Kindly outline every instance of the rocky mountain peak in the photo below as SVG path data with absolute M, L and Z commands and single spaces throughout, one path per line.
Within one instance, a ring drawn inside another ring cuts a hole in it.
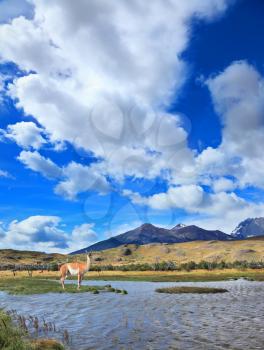
M 259 217 L 257 218 L 249 218 L 243 221 L 232 231 L 231 235 L 234 237 L 244 238 L 252 236 L 260 236 L 264 235 L 264 217 Z

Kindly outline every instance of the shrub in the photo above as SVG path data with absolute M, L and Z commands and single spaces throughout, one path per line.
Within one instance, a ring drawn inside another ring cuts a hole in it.
M 56 263 L 51 263 L 53 264 L 49 264 L 49 270 L 52 271 L 58 271 L 58 264 Z
M 123 250 L 123 254 L 124 256 L 128 256 L 132 254 L 132 250 L 130 248 L 126 248 Z

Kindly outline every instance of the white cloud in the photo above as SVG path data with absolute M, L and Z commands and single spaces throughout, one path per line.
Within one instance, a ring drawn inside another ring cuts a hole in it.
M 208 210 L 206 214 L 195 219 L 187 219 L 185 223 L 188 224 L 194 224 L 207 229 L 213 230 L 218 229 L 230 234 L 234 229 L 237 225 L 239 223 L 247 218 L 256 217 L 263 217 L 264 207 L 262 203 L 258 204 L 250 202 L 246 203 L 246 201 L 243 206 L 237 205 L 232 206 L 228 205 L 227 207 L 221 204 L 221 209 L 217 215 L 213 212 L 212 213 Z
M 95 231 L 93 230 L 94 224 L 90 224 L 86 223 L 78 226 L 75 226 L 72 232 L 69 245 L 70 245 L 70 250 L 71 252 L 88 246 L 94 243 L 98 240 L 98 237 Z
M 189 182 L 193 174 L 193 153 L 188 148 L 186 142 L 186 133 L 180 116 L 161 113 L 184 83 L 188 67 L 179 55 L 187 48 L 190 33 L 191 19 L 196 16 L 203 20 L 211 20 L 224 12 L 231 1 L 225 0 L 191 0 L 187 2 L 176 0 L 168 2 L 157 0 L 150 5 L 133 0 L 129 2 L 100 0 L 80 1 L 77 6 L 70 1 L 60 0 L 52 1 L 32 0 L 36 16 L 31 20 L 22 17 L 16 18 L 11 22 L 0 26 L 0 51 L 3 60 L 15 62 L 20 68 L 28 72 L 27 76 L 17 78 L 9 87 L 9 95 L 17 101 L 17 106 L 23 108 L 25 114 L 34 116 L 49 136 L 52 143 L 62 143 L 66 140 L 76 147 L 91 151 L 99 158 L 104 160 L 104 168 L 111 176 L 121 180 L 126 175 L 137 177 L 154 178 L 168 168 L 172 173 L 170 180 L 174 183 Z
M 97 239 L 97 235 L 96 234 L 92 229 L 94 225 L 85 223 L 86 224 L 78 225 L 80 226 L 75 226 L 72 232 L 72 239 L 74 240 L 81 241 L 93 241 Z
M 18 158 L 26 167 L 41 174 L 48 179 L 56 179 L 60 181 L 55 188 L 55 193 L 73 201 L 79 193 L 90 191 L 96 191 L 102 194 L 104 194 L 110 190 L 110 186 L 104 175 L 102 175 L 101 164 L 97 163 L 87 166 L 74 162 L 69 163 L 67 166 L 61 168 L 48 158 L 45 158 L 36 151 L 22 151 Z
M 39 250 L 42 246 L 45 250 L 56 249 L 64 249 L 68 247 L 67 240 L 67 235 L 61 230 L 59 226 L 60 222 L 60 218 L 56 216 L 32 216 L 20 221 L 14 220 L 9 224 L 5 233 L 5 238 L 1 242 L 2 247 L 14 247 L 22 249 L 30 249 L 38 247 Z
M 218 148 L 207 147 L 200 155 L 189 149 L 187 142 L 188 120 L 182 116 L 163 112 L 177 94 L 188 74 L 188 67 L 181 57 L 181 53 L 187 48 L 190 33 L 191 19 L 196 16 L 203 20 L 211 20 L 223 12 L 232 1 L 212 0 L 169 1 L 155 0 L 151 5 L 134 0 L 127 2 L 119 0 L 113 1 L 100 0 L 82 1 L 76 6 L 71 0 L 32 0 L 35 10 L 35 17 L 31 20 L 21 17 L 0 26 L 0 49 L 2 61 L 11 61 L 27 72 L 27 76 L 16 78 L 8 88 L 8 93 L 27 114 L 33 116 L 41 127 L 33 132 L 25 131 L 25 125 L 20 123 L 16 130 L 7 131 L 22 147 L 39 149 L 44 142 L 44 134 L 49 136 L 49 140 L 56 148 L 68 141 L 77 149 L 92 152 L 101 162 L 87 166 L 73 162 L 61 168 L 37 152 L 22 151 L 18 159 L 31 169 L 58 181 L 55 192 L 72 200 L 81 192 L 97 190 L 104 194 L 109 188 L 107 175 L 122 184 L 125 176 L 153 179 L 159 176 L 168 181 L 168 191 L 147 197 L 131 192 L 123 192 L 136 204 L 149 206 L 156 209 L 179 208 L 208 217 L 209 222 L 220 223 L 224 216 L 232 223 L 231 213 L 237 220 L 240 216 L 259 212 L 262 207 L 245 201 L 232 192 L 238 187 L 243 188 L 249 185 L 264 188 L 263 166 L 264 122 L 264 80 L 254 67 L 244 61 L 234 62 L 222 72 L 208 79 L 206 83 L 210 91 L 215 109 L 221 118 L 222 128 L 222 141 Z M 202 185 L 210 186 L 210 192 L 204 192 Z
M 264 204 L 259 202 L 259 204 L 247 201 L 237 195 L 233 192 L 228 193 L 224 192 L 213 193 L 205 192 L 200 186 L 192 185 L 186 185 L 188 186 L 174 187 L 170 187 L 167 192 L 155 194 L 150 196 L 142 196 L 138 193 L 127 190 L 122 191 L 124 195 L 131 199 L 134 204 L 141 205 L 145 205 L 151 208 L 161 210 L 174 209 L 176 208 L 185 210 L 191 216 L 194 214 L 199 214 L 199 219 L 191 220 L 190 219 L 185 222 L 190 223 L 194 223 L 200 226 L 210 229 L 216 229 L 223 230 L 227 233 L 231 233 L 238 223 L 248 217 L 254 217 L 263 216 L 264 208 Z
M 204 194 L 203 190 L 200 186 L 192 185 L 183 185 L 185 186 L 174 187 L 170 187 L 167 192 L 155 194 L 151 196 L 147 197 L 142 197 L 139 193 L 134 193 L 128 190 L 124 190 L 123 194 L 131 199 L 133 203 L 141 205 L 147 205 L 154 209 L 159 209 L 164 210 L 172 208 L 183 208 L 188 211 L 197 211 L 204 199 Z
M 27 149 L 29 148 L 38 149 L 44 144 L 48 142 L 44 138 L 41 134 L 44 130 L 36 125 L 35 123 L 31 122 L 23 122 L 23 121 L 15 124 L 9 125 L 8 124 L 7 130 L 4 134 L 6 138 L 13 140 L 20 146 Z
M 230 179 L 222 177 L 213 181 L 213 189 L 215 193 L 221 192 L 234 190 L 236 187 L 236 183 Z
M 61 177 L 62 173 L 61 169 L 53 162 L 49 159 L 42 156 L 36 151 L 33 152 L 29 151 L 22 151 L 19 156 L 18 159 L 20 161 L 28 168 L 32 170 L 40 173 L 44 176 L 50 179 L 55 179 Z
M 65 197 L 69 199 L 74 199 L 78 193 L 89 191 L 96 191 L 102 194 L 109 192 L 110 187 L 107 181 L 104 176 L 100 174 L 100 164 L 98 169 L 98 164 L 92 164 L 89 166 L 84 166 L 75 162 L 71 162 L 68 166 L 63 169 L 63 175 L 66 179 L 59 182 L 55 189 L 56 193 Z
M 65 232 L 62 228 L 61 218 L 57 216 L 45 216 L 35 215 L 37 216 L 32 216 L 20 221 L 16 220 L 12 221 L 5 229 L 0 222 L 0 238 L 1 236 L 0 248 L 8 248 L 28 250 L 40 250 L 48 252 L 70 252 L 92 244 L 97 238 L 96 232 L 93 229 L 93 224 L 83 224 L 74 227 L 73 231 L 70 233 Z
M 6 171 L 0 169 L 0 179 L 1 177 L 6 178 L 13 178 L 13 176 Z
M 264 164 L 264 159 L 262 147 L 264 143 L 264 78 L 257 72 L 255 68 L 244 61 L 239 61 L 232 64 L 223 72 L 207 81 L 214 103 L 215 109 L 220 115 L 223 126 L 223 139 L 221 145 L 215 150 L 209 148 L 202 153 L 198 158 L 205 166 L 211 165 L 210 172 L 225 175 L 232 175 L 236 177 L 240 187 L 245 187 L 249 185 L 260 187 L 264 187 L 264 183 L 261 169 Z M 214 153 L 215 159 L 211 158 Z

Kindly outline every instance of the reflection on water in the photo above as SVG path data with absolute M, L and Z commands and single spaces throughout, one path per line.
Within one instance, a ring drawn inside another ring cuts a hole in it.
M 77 350 L 94 349 L 100 350 L 107 349 L 144 349 L 148 350 L 173 349 L 211 350 L 222 349 L 242 350 L 264 349 L 264 282 L 251 282 L 240 280 L 240 281 L 196 283 L 177 283 L 179 285 L 213 286 L 227 288 L 230 293 L 201 295 L 195 294 L 170 295 L 156 293 L 155 289 L 161 286 L 175 285 L 175 283 L 125 282 L 112 282 L 112 287 L 123 288 L 128 291 L 129 295 L 122 295 L 111 293 L 102 293 L 95 295 L 89 293 L 79 294 L 51 294 L 28 296 L 12 296 L 0 293 L 0 308 L 15 309 L 22 314 L 29 314 L 40 317 L 44 317 L 49 322 L 55 322 L 58 327 L 68 330 L 72 337 L 71 349 Z M 90 281 L 85 284 L 104 284 L 106 282 Z

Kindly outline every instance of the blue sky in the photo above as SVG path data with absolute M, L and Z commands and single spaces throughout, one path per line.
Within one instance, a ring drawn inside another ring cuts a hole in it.
M 2 1 L 0 5 L 0 207 L 0 248 L 31 249 L 68 252 L 135 227 L 145 222 L 170 227 L 180 222 L 196 224 L 209 229 L 221 229 L 229 234 L 244 218 L 264 215 L 263 187 L 264 97 L 263 0 L 191 0 L 186 4 L 177 0 L 166 3 L 156 0 L 151 6 L 134 1 L 128 2 L 106 0 L 82 2 L 76 7 L 67 1 Z

